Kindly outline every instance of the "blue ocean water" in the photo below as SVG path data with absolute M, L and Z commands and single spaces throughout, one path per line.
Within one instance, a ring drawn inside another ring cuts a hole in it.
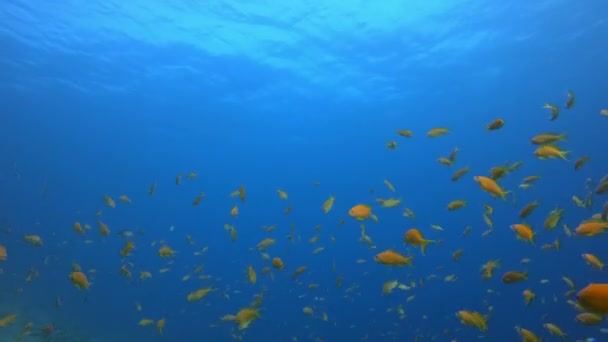
M 561 223 L 574 227 L 602 210 L 606 198 L 596 194 L 589 209 L 575 206 L 571 196 L 587 197 L 589 178 L 596 185 L 608 170 L 604 141 L 608 118 L 599 114 L 608 104 L 605 81 L 608 74 L 608 5 L 603 1 L 394 1 L 185 1 L 4 1 L 0 4 L 0 243 L 8 253 L 0 265 L 0 318 L 16 313 L 16 321 L 0 329 L 0 340 L 97 341 L 471 341 L 483 337 L 490 342 L 518 340 L 516 325 L 530 330 L 546 341 L 557 340 L 542 325 L 554 322 L 574 341 L 589 338 L 608 341 L 607 325 L 585 326 L 578 323 L 562 275 L 573 279 L 577 291 L 592 282 L 607 282 L 606 273 L 588 266 L 580 255 L 589 252 L 607 261 L 606 236 L 587 238 L 567 236 Z M 559 147 L 571 152 L 567 160 L 537 160 L 530 139 L 542 131 L 568 134 Z M 504 202 L 482 191 L 472 176 L 489 175 L 490 168 L 519 161 L 524 165 L 498 182 L 511 193 Z M 260 317 L 244 330 L 221 318 L 248 306 L 261 293 Z M 389 248 L 414 257 L 412 267 L 390 267 L 373 262 L 375 255 Z M 419 248 L 403 243 L 403 233 L 414 226 L 435 242 L 423 256 Z M 455 313 L 465 309 L 488 315 L 487 332 L 461 324 Z M 285 270 L 275 270 L 255 247 L 267 236 L 277 240 L 265 253 L 284 260 Z M 534 245 L 517 240 L 509 225 L 528 222 L 537 234 Z M 369 204 L 379 220 L 356 221 L 348 213 L 356 204 Z M 93 284 L 79 291 L 68 279 L 76 262 Z M 555 207 L 565 208 L 563 220 L 555 230 L 545 231 L 543 221 Z M 528 271 L 528 280 L 517 284 L 502 284 L 501 274 L 513 270 Z M 480 267 L 489 260 L 500 260 L 500 266 L 490 280 L 481 280 Z M 494 207 L 494 231 L 485 237 L 484 203 Z M 517 216 L 524 205 L 538 199 L 541 204 L 525 221 Z M 187 302 L 187 294 L 208 286 L 214 290 L 198 302 Z M 455 164 L 446 168 L 436 160 L 458 147 Z M 413 287 L 382 294 L 383 285 L 391 280 Z M 432 127 L 449 127 L 449 134 L 432 139 L 425 136 Z M 173 258 L 160 258 L 157 250 L 165 243 L 177 252 Z M 503 128 L 489 133 L 485 126 L 497 117 L 506 120 Z M 559 119 L 550 121 L 545 102 L 561 107 Z M 470 165 L 470 172 L 457 182 L 449 180 L 455 170 Z M 376 199 L 402 199 L 398 207 L 382 208 Z M 36 248 L 25 241 L 24 235 L 40 235 L 43 245 Z M 520 188 L 523 177 L 542 176 L 531 188 Z M 468 206 L 448 212 L 447 203 L 461 198 Z M 527 307 L 521 293 L 528 288 L 538 297 Z M 336 198 L 331 212 L 323 214 L 322 205 L 331 194 Z M 375 248 L 359 241 L 362 222 Z M 130 256 L 119 254 L 128 239 L 136 245 Z M 568 90 L 577 96 L 571 110 L 564 107 Z M 585 155 L 591 160 L 575 172 L 574 160 Z M 243 184 L 247 201 L 229 195 Z M 74 232 L 73 223 L 92 226 L 84 235 Z M 98 234 L 98 220 L 112 231 L 106 238 Z M 248 282 L 247 266 L 257 270 L 257 283 Z M 560 250 L 545 250 L 540 247 L 559 239 Z M 412 138 L 398 136 L 396 129 L 411 129 Z M 116 200 L 116 209 L 104 204 L 105 194 Z M 300 265 L 308 268 L 296 280 L 291 276 Z M 403 217 L 405 207 L 416 212 L 415 220 Z M 462 259 L 454 263 L 451 253 L 463 248 Z M 155 325 L 160 318 L 167 322 L 161 335 Z M 236 242 L 223 227 L 235 225 Z M 197 207 L 192 202 L 201 191 L 206 195 Z M 133 273 L 130 279 L 120 273 L 123 265 Z M 153 326 L 137 325 L 144 318 L 154 320 Z M 288 192 L 287 201 L 277 196 L 278 188 Z M 142 271 L 151 271 L 151 279 L 139 280 Z M 131 205 L 118 201 L 121 194 L 130 197 Z M 385 178 L 396 187 L 395 193 L 384 185 Z M 473 227 L 469 237 L 462 236 L 466 226 Z M 152 184 L 158 185 L 153 196 L 147 193 Z M 386 148 L 389 141 L 397 141 L 396 149 Z M 272 233 L 261 227 L 277 225 Z M 29 321 L 34 327 L 22 334 Z M 240 214 L 230 215 L 235 204 Z

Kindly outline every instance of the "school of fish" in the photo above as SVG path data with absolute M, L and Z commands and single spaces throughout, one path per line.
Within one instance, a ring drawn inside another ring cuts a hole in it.
M 460 240 L 455 242 L 451 260 L 436 260 L 436 273 L 445 272 L 447 265 L 468 257 L 479 259 L 479 274 L 434 274 L 430 269 L 427 277 L 415 279 L 407 275 L 407 267 L 415 267 L 418 258 L 432 258 L 433 251 L 448 245 L 442 238 L 444 228 L 431 222 L 417 222 L 414 209 L 405 206 L 401 197 L 378 198 L 374 201 L 341 198 L 329 192 L 325 201 L 318 204 L 318 215 L 331 229 L 320 224 L 307 231 L 294 222 L 287 228 L 275 224 L 260 228 L 268 236 L 255 241 L 239 241 L 238 228 L 241 216 L 246 214 L 247 194 L 246 184 L 226 191 L 226 196 L 232 202 L 225 212 L 232 218 L 224 226 L 227 240 L 238 243 L 260 257 L 238 270 L 224 270 L 241 274 L 244 281 L 261 289 L 248 305 L 235 306 L 224 315 L 206 323 L 213 325 L 232 324 L 232 337 L 241 340 L 245 330 L 272 312 L 262 313 L 264 294 L 272 294 L 272 283 L 276 277 L 290 277 L 295 283 L 314 291 L 323 287 L 334 286 L 340 288 L 355 266 L 339 270 L 334 259 L 332 269 L 335 276 L 335 284 L 317 283 L 301 277 L 312 271 L 304 259 L 298 266 L 284 261 L 284 251 L 276 245 L 289 244 L 299 248 L 312 248 L 310 253 L 314 255 L 322 253 L 336 242 L 332 229 L 358 229 L 350 233 L 367 248 L 352 264 L 376 263 L 374 267 L 394 267 L 404 270 L 400 279 L 374 279 L 378 284 L 378 294 L 362 293 L 362 296 L 389 296 L 397 290 L 409 294 L 403 299 L 395 299 L 396 306 L 388 309 L 401 321 L 417 313 L 406 313 L 408 304 L 432 281 L 454 282 L 466 277 L 478 282 L 486 282 L 496 276 L 504 287 L 523 286 L 512 300 L 515 312 L 523 310 L 539 301 L 565 301 L 573 307 L 570 316 L 579 324 L 589 329 L 598 329 L 608 312 L 608 282 L 575 284 L 565 268 L 557 281 L 562 282 L 563 294 L 558 295 L 544 291 L 543 285 L 556 279 L 543 279 L 525 270 L 532 261 L 515 251 L 518 267 L 503 268 L 504 264 L 513 265 L 515 260 L 481 259 L 482 255 L 467 255 L 466 246 L 471 234 L 479 229 L 473 223 L 444 229 L 462 229 Z M 608 202 L 598 207 L 593 200 L 608 193 L 608 175 L 597 180 L 589 179 L 584 189 L 585 196 L 572 195 L 572 206 L 591 210 L 587 219 L 577 222 L 568 220 L 568 207 L 545 208 L 541 199 L 520 206 L 516 201 L 516 193 L 530 189 L 543 179 L 541 175 L 524 176 L 518 188 L 506 189 L 500 184 L 504 177 L 516 177 L 516 171 L 524 172 L 525 162 L 503 163 L 485 171 L 466 166 L 455 169 L 450 176 L 451 182 L 469 182 L 472 191 L 482 192 L 488 199 L 478 213 L 485 225 L 479 238 L 489 238 L 495 230 L 511 230 L 513 241 L 500 241 L 506 244 L 523 244 L 548 252 L 568 253 L 562 245 L 566 239 L 608 239 Z M 139 233 L 125 230 L 115 233 L 103 220 L 116 206 L 137 206 L 126 194 L 100 194 L 100 204 L 106 207 L 97 212 L 97 234 L 92 224 L 76 221 L 69 227 L 84 243 L 93 245 L 104 239 L 119 238 L 125 240 L 122 249 L 103 252 L 121 261 L 116 270 L 125 278 L 149 282 L 156 281 L 157 274 L 168 273 L 179 263 L 180 254 L 189 253 L 202 257 L 214 246 L 198 247 L 191 235 L 183 236 L 193 251 L 176 250 L 164 240 L 142 242 Z M 425 318 L 434 320 L 439 327 L 441 320 L 456 320 L 462 324 L 460 328 L 418 333 L 416 341 L 446 340 L 459 341 L 459 329 L 478 329 L 480 336 L 492 329 L 493 312 L 492 295 L 501 292 L 501 288 L 485 288 L 484 300 L 441 317 Z M 530 156 L 522 156 L 522 160 L 533 158 L 559 163 L 564 170 L 577 172 L 592 159 L 585 154 L 570 160 L 571 153 L 561 147 L 569 142 L 567 134 L 547 131 L 530 138 Z M 203 265 L 186 265 L 192 270 L 181 278 L 191 286 L 186 298 L 174 298 L 192 303 L 204 301 L 208 296 L 231 296 L 212 276 L 203 274 Z M 535 321 L 523 320 L 505 340 L 540 341 L 541 332 L 566 339 L 569 332 L 560 327 L 561 323 L 548 320 L 548 314 Z M 382 233 L 382 210 L 401 210 L 405 228 L 393 237 L 402 243 L 391 246 L 376 246 L 371 236 Z M 92 268 L 85 270 L 75 261 L 65 272 L 66 284 L 71 284 L 76 291 L 97 291 L 93 281 L 101 276 Z M 606 267 L 601 256 L 606 254 L 606 248 L 571 256 L 573 263 L 599 271 Z M 159 270 L 140 269 L 128 259 L 140 249 L 153 248 L 158 258 Z M 166 336 L 171 334 L 170 322 L 163 317 L 148 313 L 135 323 L 145 329 L 149 327 Z M 571 91 L 566 94 L 563 106 L 548 103 L 542 107 L 549 111 L 549 121 L 555 121 L 562 115 L 560 109 L 570 110 L 575 107 L 575 94 Z M 19 339 L 34 333 L 50 336 L 56 333 L 53 325 L 47 322 L 35 330 L 35 323 L 25 319 Z M 19 240 L 33 248 L 45 249 L 45 231 L 27 233 Z M 470 205 L 465 194 L 455 194 L 453 201 L 441 205 L 437 210 L 457 211 Z M 394 151 L 401 143 L 397 139 L 415 139 L 412 129 L 397 129 L 397 138 L 388 142 L 385 147 Z M 502 117 L 479 126 L 479 131 L 508 130 L 508 121 Z M 460 149 L 455 147 L 447 157 L 437 157 L 438 167 L 451 167 L 457 165 Z M 320 311 L 312 304 L 301 308 L 303 315 L 331 322 L 327 311 Z M 339 214 L 343 217 L 339 222 L 325 222 L 337 201 L 343 201 L 349 209 Z M 494 222 L 495 212 L 512 210 L 513 205 L 520 208 L 509 222 Z M 425 139 L 438 139 L 452 132 L 447 126 L 428 129 Z M 275 188 L 277 200 L 287 203 L 283 215 L 289 215 L 292 209 L 288 191 Z M 0 329 L 18 322 L 19 312 L 0 315 Z M 184 181 L 197 179 L 197 172 L 176 175 L 173 186 L 190 186 Z M 10 244 L 0 244 L 0 265 L 10 263 Z M 199 192 L 189 205 L 202 207 L 209 199 L 204 192 Z M 533 225 L 527 222 L 531 215 L 544 215 L 543 225 Z M 536 241 L 540 234 L 553 237 L 553 242 L 537 246 Z M 391 194 L 400 192 L 390 180 L 383 179 L 384 185 Z M 155 181 L 147 190 L 147 196 L 160 196 Z M 358 291 L 357 284 L 353 283 L 344 290 L 345 297 Z M 26 283 L 40 276 L 38 270 L 29 270 Z M 140 312 L 145 303 L 136 303 L 134 310 Z M 608 110 L 602 108 L 599 115 L 608 117 Z M 58 296 L 54 301 L 57 308 L 63 304 Z M 315 180 L 311 185 L 321 188 L 321 184 Z M 303 244 L 302 235 L 311 235 Z M 190 278 L 198 278 L 198 286 Z M 323 341 L 323 337 L 315 337 L 315 341 Z M 55 233 L 62 234 L 60 227 Z

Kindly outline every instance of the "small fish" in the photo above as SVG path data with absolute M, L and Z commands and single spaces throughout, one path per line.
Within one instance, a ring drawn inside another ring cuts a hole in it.
M 155 193 L 157 185 L 157 182 L 155 182 L 149 187 L 148 191 L 148 195 L 153 195 Z
M 453 252 L 452 256 L 452 260 L 456 262 L 457 261 L 459 261 L 463 254 L 464 250 L 463 249 L 459 249 L 454 252 Z
M 524 290 L 522 294 L 523 294 L 525 304 L 528 305 L 534 300 L 536 296 L 535 293 L 528 289 Z
M 288 198 L 288 196 L 287 192 L 281 189 L 278 189 L 277 192 L 278 196 L 283 200 L 287 200 Z
M 583 259 L 591 266 L 599 270 L 605 269 L 604 268 L 605 264 L 596 256 L 592 254 L 588 253 L 583 253 L 585 254 L 582 254 Z
M 575 102 L 575 96 L 573 92 L 572 91 L 568 91 L 567 96 L 567 100 L 565 105 L 567 109 L 571 109 L 574 106 Z
M 468 203 L 464 200 L 454 200 L 447 205 L 448 210 L 452 211 L 465 207 L 467 204 Z
M 335 201 L 335 197 L 332 195 L 323 203 L 322 208 L 324 213 L 326 214 L 330 212 L 333 206 Z
M 357 220 L 362 221 L 370 218 L 376 222 L 378 222 L 378 220 L 377 216 L 372 213 L 372 209 L 369 205 L 363 204 L 358 204 L 354 206 L 349 210 L 349 215 Z
M 385 178 L 384 183 L 390 191 L 395 192 L 396 190 L 393 184 L 387 179 L 386 180 Z
M 201 202 L 205 195 L 203 192 L 200 192 L 197 196 L 193 201 L 193 206 L 197 206 Z
M 531 227 L 527 224 L 512 224 L 511 227 L 517 238 L 519 240 L 533 244 L 534 244 L 535 233 L 533 231 Z
M 540 201 L 536 200 L 528 204 L 520 211 L 519 216 L 519 217 L 523 219 L 528 217 L 534 210 L 535 209 L 540 205 Z
M 547 132 L 549 133 L 542 133 L 535 136 L 531 139 L 531 143 L 535 145 L 538 145 L 551 144 L 566 140 L 567 136 L 565 135 L 567 134 Z
M 126 195 L 121 195 L 119 198 L 120 201 L 126 204 L 132 204 L 132 202 L 130 198 Z
M 550 211 L 548 215 L 544 222 L 544 228 L 547 230 L 551 230 L 555 228 L 559 223 L 565 211 L 564 209 L 557 208 Z
M 441 164 L 445 166 L 450 166 L 454 163 L 449 158 L 443 157 L 439 157 L 437 161 Z
M 121 237 L 126 239 L 129 238 L 130 238 L 134 236 L 134 233 L 131 231 L 127 229 L 123 229 L 117 234 Z
M 409 256 L 402 255 L 392 250 L 386 250 L 377 254 L 374 259 L 377 263 L 389 266 L 411 266 L 413 257 Z
M 563 330 L 556 325 L 552 323 L 546 323 L 542 325 L 551 335 L 561 337 L 565 337 L 566 335 L 566 333 L 562 331 Z
M 523 183 L 531 183 L 536 181 L 540 179 L 540 176 L 528 176 L 523 179 Z
M 108 195 L 104 195 L 104 201 L 108 207 L 115 208 L 116 206 L 116 204 L 114 200 Z
M 509 167 L 506 165 L 501 165 L 491 168 L 490 173 L 490 178 L 496 181 L 500 180 L 502 178 L 509 172 Z
M 256 285 L 255 284 L 257 280 L 257 275 L 252 265 L 248 266 L 247 270 L 249 282 L 254 285 Z
M 436 127 L 438 128 L 433 128 L 427 132 L 426 136 L 430 138 L 433 138 L 445 135 L 449 132 L 449 129 L 448 128 L 440 127 Z
M 587 207 L 586 206 L 585 202 L 576 195 L 573 195 L 571 198 L 574 204 L 579 207 L 583 208 Z
M 543 145 L 534 151 L 534 155 L 538 158 L 542 160 L 545 159 L 551 159 L 560 158 L 566 160 L 567 160 L 567 155 L 571 152 L 567 151 L 563 151 L 561 150 L 556 146 L 552 145 Z
M 396 131 L 398 135 L 403 136 L 401 137 L 409 138 L 413 136 L 413 132 L 411 130 L 407 129 L 399 129 Z
M 459 153 L 459 149 L 458 147 L 454 147 L 449 156 L 448 159 L 450 162 L 450 164 L 453 164 L 455 162 L 455 158 L 456 158 L 458 151 Z
M 403 214 L 404 217 L 414 220 L 416 219 L 416 215 L 413 210 L 409 208 L 405 208 Z
M 483 190 L 489 193 L 494 197 L 500 197 L 504 200 L 506 200 L 506 197 L 509 192 L 502 189 L 496 182 L 496 181 L 491 178 L 486 177 L 482 176 L 474 176 L 473 178 L 480 186 Z
M 550 120 L 552 121 L 556 120 L 559 116 L 560 111 L 558 106 L 551 104 L 546 103 L 543 107 L 545 109 L 549 109 L 551 113 Z
M 486 129 L 489 131 L 497 130 L 503 127 L 505 123 L 504 119 L 498 118 L 494 120 L 491 123 L 486 126 Z
M 528 275 L 526 272 L 514 271 L 510 271 L 505 273 L 502 277 L 502 282 L 506 284 L 512 284 L 520 282 L 528 279 Z
M 465 167 L 464 167 L 455 171 L 451 178 L 452 181 L 457 181 L 463 176 L 467 173 L 469 172 L 470 168 L 471 167 L 467 166 Z
M 421 252 L 424 256 L 427 245 L 436 242 L 433 240 L 429 240 L 425 239 L 420 231 L 416 228 L 412 228 L 404 233 L 404 242 L 411 245 L 415 247 L 421 247 Z
M 382 207 L 386 208 L 390 208 L 398 206 L 402 201 L 401 199 L 397 199 L 393 198 L 385 199 L 379 198 L 375 200 L 377 201 L 375 202 L 379 203 Z
M 579 158 L 575 161 L 574 168 L 575 170 L 579 170 L 588 160 L 589 162 L 590 157 L 588 156 L 584 156 Z
M 523 165 L 523 161 L 517 161 L 509 165 L 508 166 L 508 172 L 513 172 L 517 170 Z

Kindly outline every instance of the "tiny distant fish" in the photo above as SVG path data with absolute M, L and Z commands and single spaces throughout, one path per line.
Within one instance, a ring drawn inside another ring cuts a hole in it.
M 568 91 L 567 96 L 566 107 L 567 109 L 571 109 L 574 106 L 575 102 L 575 96 L 573 92 L 572 91 Z
M 134 233 L 131 231 L 127 229 L 123 229 L 117 234 L 123 238 L 130 238 L 134 236 Z

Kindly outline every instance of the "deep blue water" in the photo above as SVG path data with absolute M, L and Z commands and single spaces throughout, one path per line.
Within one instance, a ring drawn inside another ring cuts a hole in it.
M 29 1 L 4 0 L 0 5 L 0 240 L 9 257 L 0 263 L 0 318 L 15 312 L 16 322 L 0 330 L 1 340 L 13 340 L 27 322 L 35 323 L 30 341 L 229 341 L 240 335 L 246 341 L 470 341 L 484 335 L 488 341 L 518 340 L 514 326 L 526 327 L 547 341 L 556 340 L 542 326 L 549 321 L 561 327 L 572 341 L 589 337 L 608 341 L 600 326 L 586 327 L 573 320 L 577 312 L 566 301 L 563 275 L 570 277 L 579 289 L 591 282 L 607 282 L 605 272 L 592 269 L 580 256 L 590 252 L 607 261 L 606 235 L 593 238 L 567 237 L 561 225 L 549 233 L 541 227 L 548 212 L 557 206 L 567 209 L 562 222 L 573 228 L 602 209 L 606 199 L 596 195 L 592 208 L 579 208 L 570 201 L 573 194 L 585 198 L 587 178 L 597 182 L 608 170 L 605 141 L 608 119 L 598 113 L 608 107 L 606 80 L 608 76 L 608 5 L 603 1 L 513 1 L 506 5 L 491 1 L 315 1 L 285 2 L 256 1 Z M 513 192 L 508 201 L 494 200 L 471 179 L 476 175 L 487 175 L 492 167 L 521 160 L 524 166 L 499 181 L 503 187 Z M 570 161 L 535 159 L 529 138 L 541 132 L 564 132 L 569 138 L 559 146 L 571 152 Z M 243 331 L 219 318 L 247 306 L 264 290 L 261 317 Z M 524 204 L 540 199 L 541 205 L 526 221 L 537 233 L 535 245 L 516 240 L 509 226 L 523 221 L 517 217 Z M 350 208 L 359 203 L 371 204 L 380 223 L 365 222 L 376 249 L 359 242 L 361 223 L 347 216 Z M 415 258 L 413 268 L 393 268 L 374 263 L 374 255 L 390 247 Z M 260 271 L 271 263 L 262 259 L 254 247 L 267 236 L 278 240 L 266 253 L 285 261 L 285 271 L 273 270 L 274 280 Z M 463 308 L 488 314 L 492 306 L 487 333 L 461 324 L 454 314 Z M 416 226 L 429 239 L 437 240 L 422 257 L 419 249 L 402 243 L 403 232 Z M 77 290 L 68 279 L 74 262 L 80 264 L 92 283 L 88 291 Z M 405 284 L 424 282 L 423 286 L 382 296 L 382 284 L 393 279 Z M 505 286 L 499 278 L 509 269 L 529 272 L 528 281 Z M 118 233 L 125 228 L 134 231 L 135 251 L 125 259 L 119 255 L 126 241 Z M 502 262 L 493 279 L 481 281 L 479 268 L 493 258 Z M 495 207 L 493 234 L 481 237 L 486 228 L 482 215 L 485 202 Z M 162 337 L 154 327 L 137 326 L 140 318 L 167 319 Z M 216 289 L 199 302 L 188 303 L 187 294 L 206 285 Z M 454 166 L 443 167 L 436 161 L 456 147 L 460 149 Z M 178 252 L 174 258 L 162 259 L 157 253 L 161 239 Z M 380 208 L 375 199 L 393 197 L 404 200 L 397 208 Z M 448 135 L 434 139 L 424 137 L 429 129 L 439 126 L 451 128 Z M 468 164 L 472 170 L 457 183 L 450 180 L 453 171 Z M 499 116 L 506 121 L 504 128 L 489 133 L 484 126 Z M 544 103 L 560 105 L 560 118 L 551 122 Z M 36 248 L 23 241 L 28 233 L 42 236 L 43 246 Z M 200 265 L 209 279 L 181 279 Z M 86 235 L 77 235 L 71 227 L 76 221 L 93 226 Z M 228 195 L 242 184 L 247 188 L 246 203 Z M 531 306 L 525 306 L 521 292 L 529 288 L 538 296 Z M 542 176 L 529 190 L 519 189 L 523 177 Z M 102 239 L 96 228 L 99 218 L 110 227 L 111 235 Z M 573 161 L 586 154 L 592 158 L 580 171 L 574 171 Z M 464 198 L 468 206 L 449 213 L 447 203 Z M 327 216 L 320 207 L 332 193 L 337 200 Z M 254 286 L 247 281 L 247 265 L 255 267 L 259 279 Z M 576 105 L 570 110 L 563 108 L 569 89 L 576 94 Z M 223 224 L 235 224 L 239 237 L 233 243 Z M 559 238 L 561 250 L 544 251 L 540 247 Z M 40 328 L 50 323 L 56 329 L 50 337 L 40 337 Z M 295 282 L 290 276 L 299 265 L 309 267 Z M 103 204 L 106 193 L 118 201 L 115 209 Z M 414 131 L 409 140 L 394 133 L 401 128 Z M 407 206 L 418 215 L 414 221 L 401 215 Z M 129 280 L 119 274 L 125 263 L 134 274 Z M 463 247 L 463 259 L 454 263 L 450 255 Z M 198 207 L 191 203 L 201 191 L 207 195 Z M 398 190 L 393 194 L 382 184 L 388 178 Z M 139 281 L 139 271 L 151 271 L 152 279 Z M 402 304 L 408 318 L 400 319 L 395 310 Z M 117 200 L 123 193 L 133 200 L 130 206 Z M 286 239 L 294 224 L 299 240 Z M 26 283 L 29 270 L 38 270 L 39 276 Z M 281 201 L 276 189 L 286 190 L 290 198 Z M 159 184 L 153 197 L 146 193 L 153 182 Z M 239 205 L 239 217 L 230 216 L 232 206 Z M 312 317 L 302 313 L 305 306 L 315 309 Z M 385 146 L 393 139 L 399 144 L 394 151 Z M 468 238 L 461 235 L 466 226 L 474 228 Z M 450 273 L 457 276 L 456 282 L 443 282 Z M 185 178 L 189 171 L 199 174 L 193 181 Z M 272 234 L 260 229 L 276 223 Z M 319 233 L 320 241 L 312 245 L 308 240 Z M 430 224 L 443 226 L 444 232 L 431 229 Z M 312 255 L 322 245 L 327 250 Z

